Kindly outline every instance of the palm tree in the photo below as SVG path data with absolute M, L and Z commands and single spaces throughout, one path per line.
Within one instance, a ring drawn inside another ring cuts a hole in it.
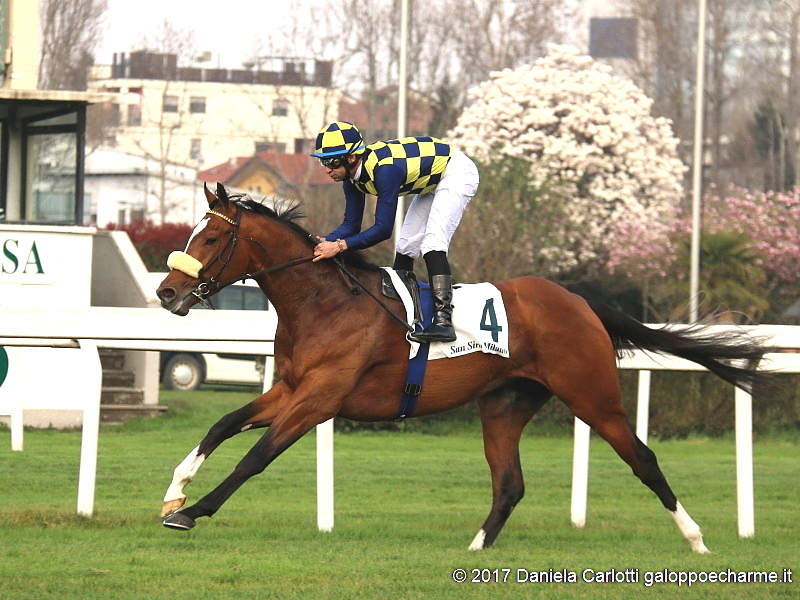
M 758 258 L 749 245 L 748 235 L 727 231 L 721 231 L 714 233 L 704 233 L 701 238 L 700 253 L 700 285 L 704 298 L 704 304 L 717 313 L 722 312 L 734 322 L 740 322 L 745 319 L 751 322 L 757 322 L 770 305 L 761 286 L 767 277 L 758 262 Z M 681 267 L 688 268 L 689 245 L 678 264 Z

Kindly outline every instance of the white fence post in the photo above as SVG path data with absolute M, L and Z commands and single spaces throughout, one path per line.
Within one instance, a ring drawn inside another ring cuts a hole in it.
M 89 517 L 93 515 L 96 475 L 97 455 L 99 432 L 100 408 L 100 402 L 102 383 L 102 368 L 96 343 L 92 340 L 78 340 L 81 349 L 86 370 L 85 376 L 87 384 L 86 393 L 86 401 L 83 411 L 82 439 L 79 476 L 77 510 L 78 514 Z
M 331 419 L 316 426 L 317 446 L 317 486 L 318 530 L 325 532 L 333 531 L 334 522 L 334 420 Z
M 22 391 L 21 387 L 24 376 L 18 373 L 16 377 L 9 377 L 5 385 L 11 388 L 8 396 L 10 404 L 9 411 L 10 415 L 11 445 L 12 451 L 23 451 L 24 445 L 24 427 L 22 403 Z M 22 363 L 18 365 L 13 365 L 15 369 L 21 370 L 23 367 Z
M 735 432 L 737 476 L 737 491 L 739 534 L 741 538 L 753 538 L 755 533 L 754 514 L 753 450 L 752 446 L 752 395 L 736 387 L 735 392 Z
M 647 370 L 639 370 L 639 377 L 637 402 L 636 435 L 646 446 L 648 439 L 649 417 L 649 404 L 651 377 L 651 371 Z
M 590 440 L 590 427 L 581 420 L 576 417 L 574 421 L 574 441 L 571 509 L 571 520 L 574 526 L 580 528 L 584 527 L 586 520 L 588 485 L 588 467 Z

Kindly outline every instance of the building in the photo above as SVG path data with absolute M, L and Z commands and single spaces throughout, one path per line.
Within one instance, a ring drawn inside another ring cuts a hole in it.
M 339 92 L 331 88 L 331 62 L 293 58 L 266 59 L 251 69 L 235 69 L 179 67 L 177 55 L 140 51 L 127 54 L 115 54 L 113 65 L 94 67 L 90 79 L 90 90 L 124 94 L 124 101 L 106 106 L 106 144 L 124 153 L 145 156 L 175 164 L 200 168 L 225 161 L 232 156 L 248 156 L 270 148 L 290 153 L 307 151 L 318 129 L 333 118 L 338 110 Z
M 361 131 L 368 143 L 379 140 L 395 139 L 397 135 L 398 119 L 398 90 L 396 85 L 376 91 L 372 98 L 366 97 L 358 100 L 350 97 L 343 97 L 339 103 L 337 119 L 355 124 Z M 433 108 L 430 101 L 420 94 L 411 91 L 407 96 L 407 115 L 406 136 L 422 136 L 431 135 L 430 126 L 433 119 Z
M 0 92 L 0 291 L 0 308 L 48 309 L 53 306 L 78 310 L 90 306 L 157 306 L 157 298 L 145 288 L 146 270 L 126 234 L 115 231 L 100 231 L 86 225 L 88 220 L 83 199 L 86 120 L 87 106 L 96 103 L 115 103 L 120 99 L 110 94 L 36 89 L 38 74 L 38 3 L 27 0 L 0 0 L 0 27 L 2 88 Z M 7 342 L 8 377 L 0 387 L 0 421 L 10 405 L 22 407 L 26 425 L 78 425 L 83 411 L 60 410 L 56 403 L 63 401 L 68 405 L 85 392 L 81 351 L 62 348 L 21 348 Z M 130 352 L 126 357 L 144 408 L 149 411 L 158 401 L 158 357 L 152 353 Z M 42 407 L 41 398 L 54 398 L 54 404 Z M 52 393 L 56 381 L 60 393 Z M 45 377 L 41 366 L 47 365 Z
M 87 224 L 103 227 L 109 224 L 126 225 L 135 220 L 151 220 L 160 224 L 162 213 L 169 215 L 168 221 L 178 223 L 194 223 L 199 221 L 205 211 L 201 185 L 196 178 L 197 171 L 193 168 L 168 163 L 163 165 L 157 164 L 153 159 L 139 155 L 126 154 L 114 149 L 98 148 L 88 153 L 85 160 L 84 189 L 84 200 Z M 162 197 L 166 200 L 162 207 Z
M 339 184 L 333 181 L 319 165 L 318 160 L 306 154 L 282 154 L 271 150 L 251 156 L 233 158 L 226 162 L 198 173 L 198 179 L 209 184 L 221 183 L 228 187 L 245 192 L 254 197 L 271 196 L 297 200 L 303 200 L 317 188 L 326 191 L 332 187 L 339 188 Z

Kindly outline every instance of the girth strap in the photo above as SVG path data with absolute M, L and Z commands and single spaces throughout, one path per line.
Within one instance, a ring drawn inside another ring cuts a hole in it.
M 406 382 L 400 404 L 399 412 L 395 421 L 399 421 L 412 415 L 416 407 L 418 397 L 421 393 L 427 365 L 430 346 L 430 343 L 421 343 L 415 356 L 409 360 Z M 420 297 L 422 317 L 422 321 L 415 325 L 420 331 L 431 325 L 433 318 L 433 301 L 428 284 L 420 283 Z

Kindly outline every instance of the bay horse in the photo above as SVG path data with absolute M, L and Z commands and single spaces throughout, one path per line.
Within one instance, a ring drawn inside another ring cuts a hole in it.
M 185 250 L 169 260 L 173 267 L 156 291 L 164 308 L 177 315 L 185 316 L 194 304 L 234 280 L 253 276 L 279 316 L 274 347 L 276 369 L 280 379 L 268 392 L 221 418 L 176 469 L 164 499 L 163 526 L 179 530 L 192 529 L 198 518 L 213 515 L 247 479 L 264 471 L 272 461 L 315 426 L 337 416 L 357 421 L 393 420 L 396 416 L 408 366 L 409 349 L 403 325 L 376 301 L 382 287 L 380 272 L 356 253 L 345 252 L 341 269 L 333 259 L 311 262 L 315 240 L 297 222 L 298 206 L 276 211 L 241 195 L 230 195 L 220 183 L 214 193 L 204 186 L 209 209 L 190 236 Z M 495 282 L 505 304 L 509 330 L 509 358 L 480 352 L 430 361 L 414 417 L 450 410 L 477 398 L 486 458 L 491 471 L 492 501 L 490 512 L 468 549 L 477 551 L 491 546 L 525 491 L 518 447 L 524 426 L 553 395 L 604 439 L 663 504 L 694 552 L 707 553 L 700 529 L 676 498 L 650 449 L 634 435 L 623 408 L 616 360 L 622 352 L 635 348 L 682 357 L 700 364 L 727 381 L 748 390 L 766 374 L 752 368 L 767 350 L 759 341 L 740 333 L 720 332 L 701 325 L 688 328 L 651 328 L 599 302 L 589 301 L 548 280 L 530 276 Z M 186 508 L 184 489 L 210 454 L 225 440 L 247 429 L 269 428 L 218 487 Z M 348 282 L 358 281 L 369 294 L 354 294 Z M 399 302 L 386 299 L 386 307 L 402 310 Z

